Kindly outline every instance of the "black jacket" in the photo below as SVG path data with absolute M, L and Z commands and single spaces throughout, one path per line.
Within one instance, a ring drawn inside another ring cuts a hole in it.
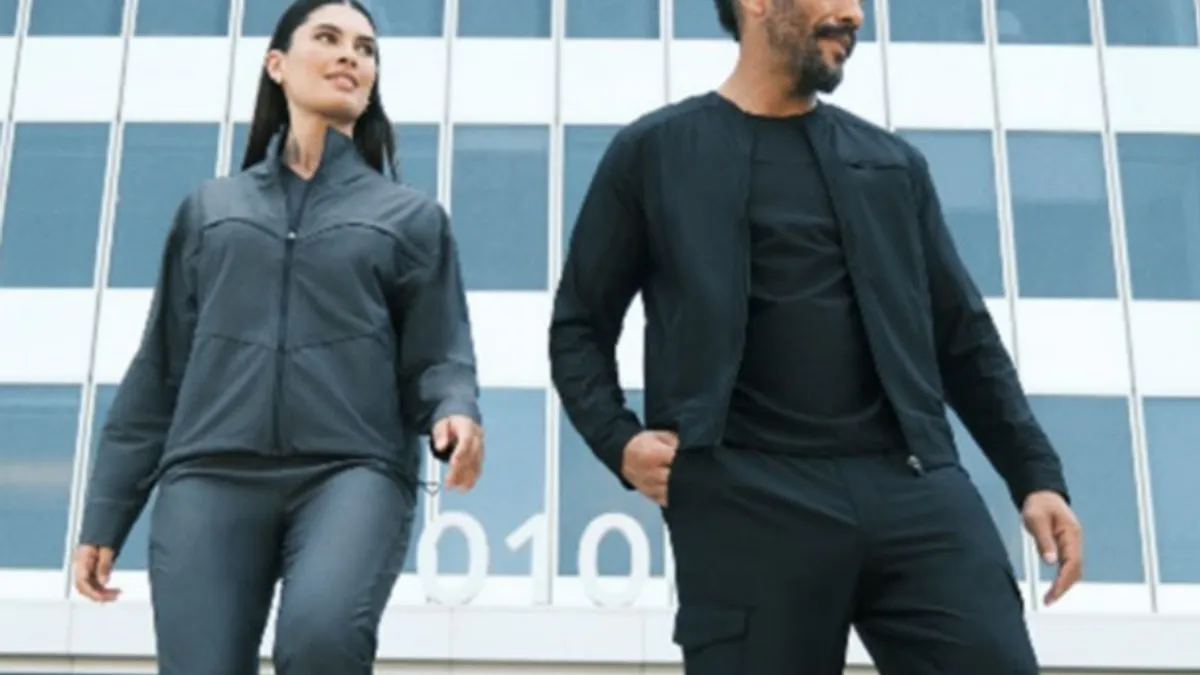
M 282 164 L 275 154 L 243 173 L 207 181 L 183 200 L 171 227 L 141 344 L 118 390 L 100 438 L 87 491 L 81 542 L 119 548 L 143 507 L 157 476 L 168 466 L 187 459 L 228 452 L 381 459 L 416 479 L 420 457 L 418 440 L 436 420 L 453 413 L 480 419 L 474 348 L 456 250 L 446 213 L 435 201 L 376 172 L 364 162 L 350 138 L 330 130 L 320 167 L 308 185 L 302 210 L 289 214 L 281 181 Z
M 652 112 L 619 131 L 603 156 L 583 202 L 555 298 L 550 333 L 552 377 L 570 421 L 601 460 L 619 477 L 624 445 L 644 427 L 626 403 L 618 381 L 615 349 L 631 299 L 640 291 L 646 315 L 644 343 L 645 427 L 678 431 L 682 450 L 720 444 L 744 342 L 750 279 L 748 206 L 752 138 L 738 111 L 709 92 Z M 816 154 L 840 225 L 849 270 L 883 386 L 898 415 L 908 449 L 926 469 L 959 463 L 945 404 L 952 406 L 1004 479 L 1018 505 L 1030 491 L 1049 489 L 1067 495 L 1059 459 L 1031 411 L 1014 367 L 983 301 L 952 243 L 924 156 L 906 141 L 833 105 L 823 104 L 812 113 Z

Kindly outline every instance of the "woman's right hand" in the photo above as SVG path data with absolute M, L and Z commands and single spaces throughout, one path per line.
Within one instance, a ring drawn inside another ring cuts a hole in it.
M 74 558 L 73 567 L 76 588 L 80 594 L 96 602 L 112 602 L 120 595 L 120 589 L 108 587 L 116 554 L 112 548 L 86 544 L 82 544 L 77 547 Z

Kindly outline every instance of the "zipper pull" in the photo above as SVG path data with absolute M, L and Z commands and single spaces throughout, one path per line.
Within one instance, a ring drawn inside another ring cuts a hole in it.
M 916 455 L 909 455 L 906 460 L 906 463 L 916 476 L 923 476 L 925 472 L 922 462 Z

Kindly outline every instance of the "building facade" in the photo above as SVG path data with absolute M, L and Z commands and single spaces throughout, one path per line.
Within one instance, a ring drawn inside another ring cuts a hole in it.
M 1053 571 L 1038 564 L 1002 484 L 956 421 L 961 452 L 1003 532 L 1027 598 L 1035 641 L 1047 668 L 1200 670 L 1200 490 L 1200 84 L 1200 19 L 1195 0 L 864 0 L 868 18 L 842 88 L 830 100 L 911 139 L 931 161 L 949 225 L 1017 361 L 1035 409 L 1061 454 L 1086 535 L 1087 579 L 1053 610 L 1039 604 Z M 383 101 L 397 127 L 403 179 L 437 197 L 452 212 L 470 297 L 489 435 L 487 476 L 472 494 L 426 495 L 406 571 L 383 624 L 381 672 L 449 673 L 449 661 L 483 664 L 453 672 L 584 672 L 583 664 L 609 664 L 587 673 L 678 672 L 671 640 L 671 553 L 655 506 L 621 489 L 572 432 L 550 388 L 545 339 L 551 296 L 575 214 L 597 161 L 616 129 L 648 110 L 717 87 L 737 53 L 716 23 L 712 0 L 363 0 L 375 14 L 381 41 Z M 138 523 L 118 567 L 122 602 L 101 608 L 76 599 L 66 571 L 95 436 L 140 336 L 169 218 L 185 192 L 207 177 L 238 170 L 267 37 L 288 0 L 0 0 L 0 210 L 0 672 L 153 672 L 146 569 L 146 515 Z M 636 404 L 641 384 L 641 316 L 635 302 L 620 349 L 622 380 Z M 850 662 L 870 665 L 857 643 Z

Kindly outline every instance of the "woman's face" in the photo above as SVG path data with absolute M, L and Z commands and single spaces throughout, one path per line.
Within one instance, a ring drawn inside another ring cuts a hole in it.
M 287 52 L 272 49 L 267 56 L 266 67 L 269 76 L 282 86 L 292 108 L 324 117 L 335 123 L 352 125 L 366 108 L 377 77 L 376 44 L 374 32 L 367 18 L 351 6 L 340 3 L 326 4 L 313 11 L 293 35 L 291 45 Z

